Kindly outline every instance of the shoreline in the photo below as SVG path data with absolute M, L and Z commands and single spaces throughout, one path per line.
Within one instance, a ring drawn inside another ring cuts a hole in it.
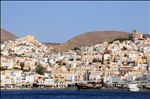
M 5 88 L 7 89 L 3 88 L 0 88 L 0 90 L 78 90 L 75 88 Z
M 43 88 L 45 89 L 37 88 L 20 88 L 22 89 L 18 88 L 10 88 L 4 89 L 6 88 L 1 88 L 0 90 L 3 91 L 14 91 L 19 90 L 17 91 L 22 90 L 79 90 L 76 88 Z M 99 89 L 102 90 L 107 90 L 112 91 L 116 90 L 117 92 L 117 90 L 120 91 L 118 90 L 123 91 L 129 91 L 126 89 L 109 89 L 105 88 L 107 89 Z M 150 90 L 146 89 L 141 89 L 141 90 L 137 92 L 150 92 Z M 92 90 L 90 89 L 85 89 L 88 90 Z

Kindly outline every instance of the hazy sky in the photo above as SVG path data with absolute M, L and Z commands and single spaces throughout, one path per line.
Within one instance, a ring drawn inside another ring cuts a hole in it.
M 108 2 L 100 1 L 46 1 L 2 1 L 1 4 L 1 27 L 6 30 L 18 36 L 19 37 L 23 37 L 27 35 L 28 34 L 33 34 L 35 37 L 35 39 L 41 42 L 50 42 L 63 43 L 76 36 L 83 33 L 93 31 L 116 30 L 120 31 L 129 32 L 133 29 L 137 29 L 138 31 L 143 33 L 146 34 L 150 33 L 149 22 L 150 24 L 149 16 L 150 18 L 150 2 L 148 1 L 118 1 L 106 1 Z

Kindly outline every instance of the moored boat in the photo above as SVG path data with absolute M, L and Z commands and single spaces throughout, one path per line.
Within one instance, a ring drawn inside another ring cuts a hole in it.
M 100 82 L 88 82 L 82 83 L 83 82 L 79 83 L 76 83 L 76 86 L 78 90 L 85 89 L 101 89 L 102 85 Z
M 138 84 L 128 84 L 129 91 L 139 91 Z

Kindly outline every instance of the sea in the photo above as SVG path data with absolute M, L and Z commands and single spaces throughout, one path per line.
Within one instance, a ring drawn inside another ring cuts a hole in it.
M 137 92 L 133 92 L 118 90 L 83 90 L 77 91 L 79 90 L 1 90 L 1 97 L 0 99 L 150 99 L 150 91 L 148 92 L 149 91 L 143 92 L 141 91 Z

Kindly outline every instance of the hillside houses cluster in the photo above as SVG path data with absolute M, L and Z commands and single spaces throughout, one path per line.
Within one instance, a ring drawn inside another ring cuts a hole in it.
M 1 45 L 1 86 L 18 87 L 24 86 L 27 87 L 31 87 L 35 85 L 42 86 L 46 86 L 62 88 L 67 87 L 67 86 L 76 82 L 82 82 L 86 80 L 91 81 L 101 81 L 103 80 L 105 84 L 109 85 L 113 85 L 115 83 L 128 83 L 132 81 L 140 83 L 146 83 L 146 77 L 148 74 L 148 64 L 150 61 L 150 38 L 146 38 L 142 39 L 135 38 L 132 40 L 126 40 L 122 42 L 118 41 L 113 41 L 112 43 L 106 42 L 100 44 L 92 45 L 89 47 L 82 47 L 78 49 L 72 50 L 66 52 L 52 53 L 49 52 L 54 48 L 49 48 L 43 44 L 35 40 L 33 35 L 27 35 L 26 37 L 17 39 L 13 41 L 6 42 Z M 42 66 L 44 69 L 44 73 L 40 74 L 36 71 L 38 66 Z

